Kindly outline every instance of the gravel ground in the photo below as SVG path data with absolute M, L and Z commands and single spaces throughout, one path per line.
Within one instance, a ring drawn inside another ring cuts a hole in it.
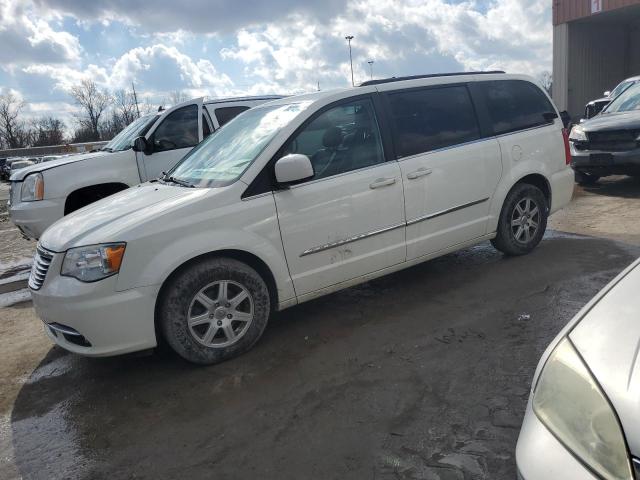
M 483 244 L 291 309 L 276 316 L 255 349 L 242 357 L 217 366 L 198 369 L 170 355 L 133 356 L 101 360 L 76 357 L 50 345 L 29 303 L 0 310 L 0 479 L 261 478 L 294 479 L 515 479 L 514 449 L 535 367 L 543 350 L 560 329 L 607 282 L 640 255 L 639 202 L 640 185 L 616 177 L 593 189 L 579 189 L 572 205 L 551 220 L 553 229 L 534 254 L 509 260 Z

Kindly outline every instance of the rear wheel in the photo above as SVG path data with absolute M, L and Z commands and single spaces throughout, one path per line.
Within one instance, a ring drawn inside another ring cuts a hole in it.
M 494 247 L 507 255 L 514 256 L 523 255 L 532 251 L 540 242 L 546 230 L 548 214 L 547 200 L 541 190 L 535 186 L 528 184 L 517 184 L 509 193 L 505 201 L 500 215 L 496 238 L 491 241 Z
M 585 173 L 579 171 L 575 171 L 575 178 L 576 182 L 580 185 L 592 185 L 596 184 L 600 177 L 599 175 Z
M 266 285 L 258 273 L 246 264 L 232 259 L 224 258 L 214 258 L 192 265 L 172 279 L 165 289 L 159 308 L 159 322 L 163 336 L 171 348 L 188 361 L 200 364 L 215 364 L 246 352 L 257 342 L 267 325 L 270 309 L 269 293 Z

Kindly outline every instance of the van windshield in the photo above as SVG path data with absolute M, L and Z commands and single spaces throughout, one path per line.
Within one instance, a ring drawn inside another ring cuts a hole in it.
M 107 144 L 102 149 L 110 152 L 121 151 L 129 149 L 133 140 L 137 137 L 144 134 L 157 117 L 157 114 L 150 114 L 139 118 L 131 123 L 126 127 Z
M 259 106 L 242 113 L 211 135 L 182 159 L 169 174 L 173 178 L 196 187 L 208 188 L 230 185 L 237 180 L 268 145 L 278 132 L 309 106 L 312 102 L 301 102 L 292 104 L 267 106 Z
M 621 112 L 635 111 L 640 110 L 640 83 L 638 83 L 631 87 L 630 87 L 616 98 L 606 107 L 602 113 L 605 114 Z

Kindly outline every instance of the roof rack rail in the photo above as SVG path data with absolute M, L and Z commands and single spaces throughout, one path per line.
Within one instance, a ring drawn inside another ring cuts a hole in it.
M 419 75 L 399 77 L 393 77 L 385 79 L 371 80 L 363 82 L 360 86 L 368 86 L 408 80 L 431 78 L 455 76 L 480 75 L 499 74 L 505 74 L 505 71 L 497 70 L 493 71 L 487 71 L 465 72 L 444 73 L 436 74 Z

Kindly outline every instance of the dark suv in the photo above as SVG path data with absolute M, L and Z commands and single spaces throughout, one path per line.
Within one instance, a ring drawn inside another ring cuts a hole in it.
M 571 130 L 570 139 L 572 162 L 572 166 L 576 173 L 576 180 L 582 184 L 594 183 L 601 177 L 610 175 L 623 174 L 634 176 L 640 176 L 640 83 L 636 83 L 613 100 L 599 115 L 576 126 Z

